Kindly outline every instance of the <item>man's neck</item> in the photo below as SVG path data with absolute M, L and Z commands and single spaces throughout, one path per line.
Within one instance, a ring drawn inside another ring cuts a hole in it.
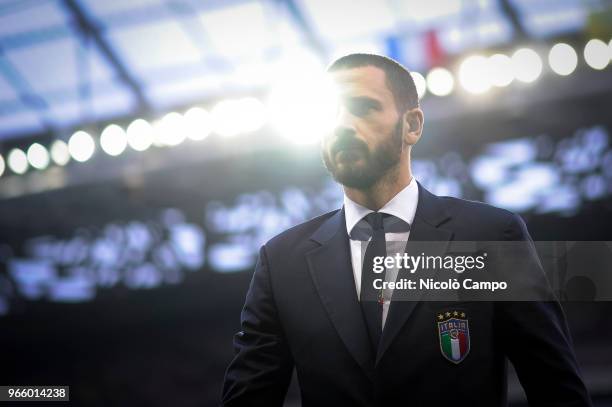
M 378 211 L 380 209 L 411 182 L 412 178 L 411 172 L 409 166 L 398 166 L 392 169 L 373 185 L 367 189 L 361 189 L 351 188 L 344 186 L 344 192 L 348 198 L 362 206 L 374 211 Z

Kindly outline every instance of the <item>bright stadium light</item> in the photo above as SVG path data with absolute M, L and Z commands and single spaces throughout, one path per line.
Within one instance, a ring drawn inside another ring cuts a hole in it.
M 266 123 L 267 117 L 265 107 L 260 100 L 253 97 L 246 97 L 237 101 L 238 116 L 241 128 L 241 131 L 247 133 L 257 131 Z
M 127 128 L 127 141 L 130 147 L 136 151 L 145 151 L 152 145 L 155 135 L 153 127 L 145 119 L 135 119 Z
M 0 175 L 1 177 L 5 170 L 5 163 L 4 159 L 0 154 Z
M 509 85 L 514 80 L 514 76 L 512 68 L 512 63 L 511 58 L 503 54 L 494 54 L 488 58 L 489 65 L 490 71 L 490 79 L 493 86 L 500 87 L 505 87 Z
M 317 142 L 326 134 L 333 129 L 335 123 L 338 104 L 338 96 L 337 91 L 329 76 L 322 71 L 314 69 L 310 71 L 294 71 L 293 76 L 280 79 L 273 87 L 269 97 L 268 106 L 269 117 L 272 125 L 280 134 L 299 144 L 305 144 Z
M 50 150 L 51 159 L 52 159 L 54 163 L 60 166 L 64 166 L 68 163 L 70 159 L 70 155 L 69 151 L 68 146 L 63 140 L 57 140 L 52 143 Z
M 491 88 L 489 64 L 488 63 L 488 59 L 482 56 L 475 55 L 466 58 L 461 64 L 459 70 L 459 80 L 464 89 L 473 94 L 481 94 L 486 92 Z
M 95 143 L 93 139 L 87 132 L 83 131 L 76 131 L 70 138 L 68 144 L 68 149 L 70 154 L 73 159 L 79 162 L 84 162 L 91 158 L 94 153 L 95 149 Z
M 449 95 L 452 91 L 454 87 L 454 80 L 451 72 L 446 69 L 441 67 L 438 67 L 431 70 L 427 75 L 427 84 L 429 91 L 433 94 L 437 96 L 445 96 Z
M 126 149 L 127 145 L 127 135 L 125 131 L 119 126 L 115 124 L 110 124 L 105 128 L 101 134 L 100 139 L 100 144 L 103 150 L 108 154 L 112 156 L 116 156 L 122 153 Z
M 50 159 L 48 151 L 45 147 L 38 143 L 34 143 L 28 148 L 27 153 L 27 158 L 30 165 L 34 168 L 41 170 L 45 169 L 49 164 Z
M 527 48 L 523 48 L 516 51 L 511 58 L 514 77 L 518 80 L 525 83 L 530 83 L 536 80 L 542 72 L 543 65 L 540 57 L 534 50 Z
M 235 100 L 222 100 L 213 107 L 211 111 L 213 131 L 217 134 L 224 137 L 230 137 L 239 134 L 242 130 L 242 126 L 239 119 L 237 119 L 240 113 L 239 103 Z
M 166 146 L 175 146 L 181 144 L 186 139 L 187 131 L 183 117 L 180 113 L 174 112 L 170 112 L 154 125 L 155 133 L 155 139 L 154 143 L 157 145 Z
M 22 150 L 15 148 L 9 152 L 8 159 L 8 166 L 14 173 L 18 174 L 22 174 L 26 172 L 28 167 L 28 162 L 26 154 Z
M 605 68 L 610 61 L 610 52 L 609 48 L 607 44 L 601 40 L 597 39 L 593 39 L 588 41 L 584 49 L 584 58 L 587 64 L 592 68 L 597 70 L 601 70 Z
M 414 72 L 410 72 L 416 87 L 418 98 L 420 99 L 425 95 L 427 88 L 426 81 L 422 74 L 421 73 L 412 71 Z
M 187 137 L 192 140 L 197 141 L 202 140 L 208 137 L 212 130 L 212 118 L 210 113 L 205 109 L 198 107 L 193 107 L 184 114 L 185 125 Z
M 578 56 L 573 47 L 565 43 L 556 43 L 551 49 L 549 53 L 548 60 L 550 66 L 553 71 L 559 75 L 566 76 L 572 73 L 576 69 L 578 61 Z

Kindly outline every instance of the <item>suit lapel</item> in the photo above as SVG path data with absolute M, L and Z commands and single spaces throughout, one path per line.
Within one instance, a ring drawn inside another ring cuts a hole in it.
M 414 256 L 414 250 L 411 250 L 412 242 L 432 241 L 433 242 L 447 242 L 451 240 L 453 233 L 449 230 L 443 228 L 442 226 L 450 217 L 447 211 L 443 200 L 430 193 L 418 183 L 419 193 L 417 208 L 414 221 L 411 227 L 410 233 L 405 252 Z M 418 303 L 414 301 L 392 301 L 382 335 L 381 340 L 376 359 L 377 364 L 400 331 L 413 312 Z M 403 277 L 402 272 L 407 272 L 403 269 L 398 276 L 398 280 Z
M 322 245 L 314 249 L 306 254 L 310 273 L 322 302 L 332 322 L 345 345 L 353 357 L 372 380 L 374 375 L 374 357 L 358 300 L 352 267 L 349 241 L 345 225 L 344 208 L 333 215 L 310 237 Z

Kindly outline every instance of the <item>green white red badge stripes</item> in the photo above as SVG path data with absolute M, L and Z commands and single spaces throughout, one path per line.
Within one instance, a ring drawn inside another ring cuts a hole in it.
M 437 314 L 438 333 L 441 353 L 449 361 L 457 364 L 463 361 L 469 352 L 470 348 L 470 341 L 469 324 L 467 316 L 464 311 L 455 310 L 442 312 Z

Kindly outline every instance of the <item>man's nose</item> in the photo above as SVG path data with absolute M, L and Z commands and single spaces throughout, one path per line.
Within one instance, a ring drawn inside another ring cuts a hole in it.
M 334 129 L 334 134 L 337 138 L 349 136 L 355 136 L 356 132 L 353 122 L 354 118 L 345 108 L 341 108 L 338 113 Z

